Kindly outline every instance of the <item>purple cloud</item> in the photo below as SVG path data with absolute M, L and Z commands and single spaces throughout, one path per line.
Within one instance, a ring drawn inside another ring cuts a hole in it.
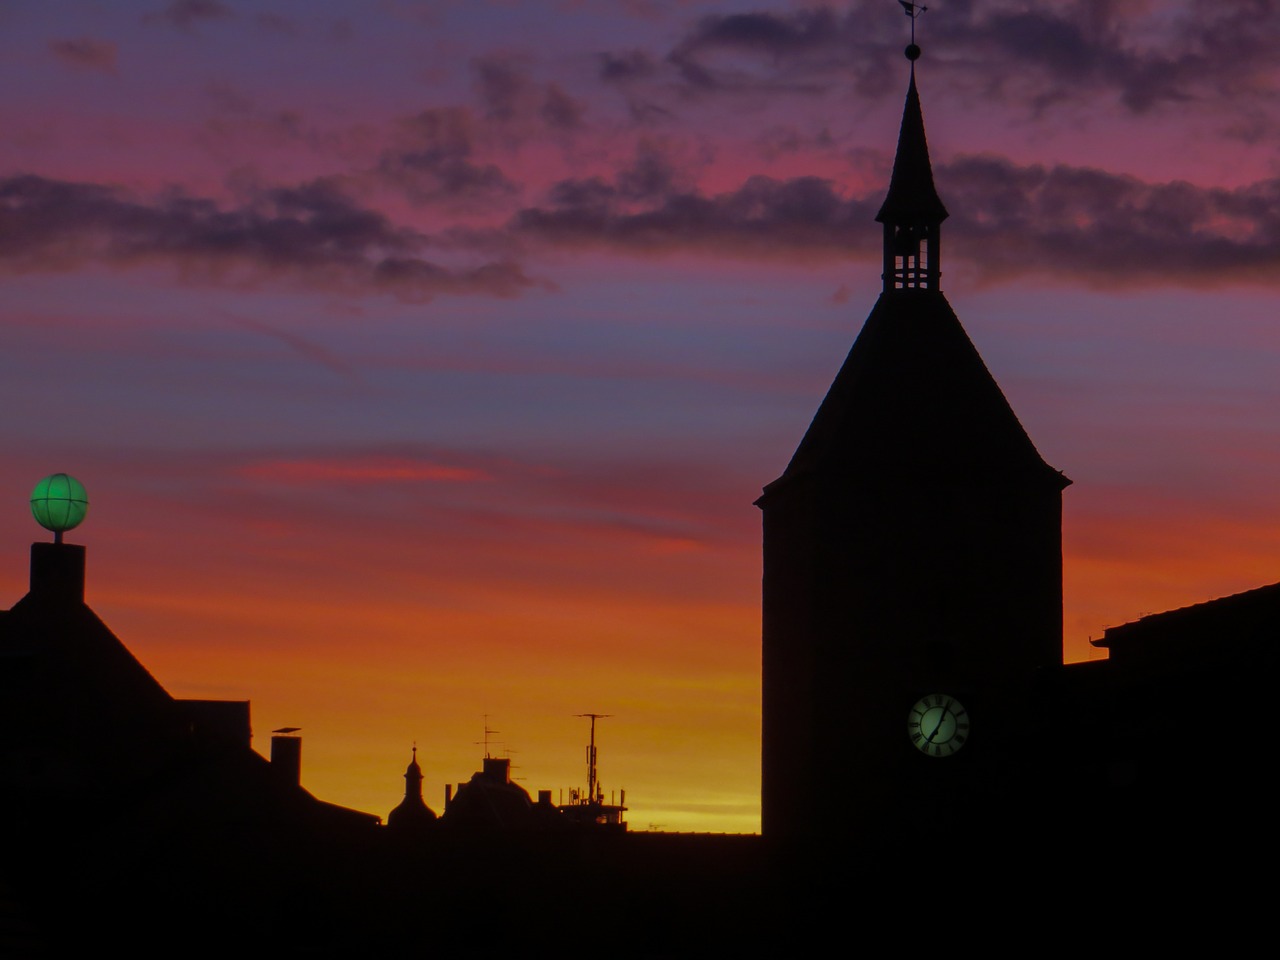
M 541 84 L 529 77 L 521 67 L 523 61 L 517 57 L 493 55 L 474 59 L 471 64 L 474 77 L 474 86 L 486 119 L 503 124 L 532 119 L 541 121 L 552 128 L 567 130 L 579 127 L 586 108 L 584 103 L 572 97 L 556 84 Z
M 788 257 L 814 255 L 841 258 L 878 247 L 878 236 L 869 228 L 879 204 L 841 199 L 831 182 L 813 176 L 782 180 L 761 176 L 750 177 L 738 190 L 709 196 L 692 189 L 640 194 L 628 184 L 627 172 L 611 183 L 598 178 L 562 181 L 552 189 L 547 206 L 520 210 L 512 224 L 519 235 L 567 246 L 599 245 L 634 253 L 660 253 L 691 249 L 728 256 Z
M 376 169 L 377 175 L 393 183 L 415 203 L 450 202 L 474 205 L 510 196 L 518 189 L 495 164 L 476 162 L 473 157 L 476 124 L 469 111 L 462 108 L 426 109 L 414 117 L 401 122 L 396 146 L 383 152 Z
M 995 157 L 966 157 L 935 167 L 939 185 L 953 214 L 945 227 L 947 260 L 967 265 L 989 281 L 1033 274 L 1068 276 L 1098 286 L 1184 285 L 1211 286 L 1229 282 L 1275 284 L 1280 278 L 1280 178 L 1233 189 L 1200 187 L 1187 183 L 1154 184 L 1097 169 L 1017 164 Z M 829 180 L 809 176 L 782 180 L 760 176 L 748 178 L 738 189 L 711 195 L 677 183 L 662 159 L 644 155 L 611 178 L 568 179 L 553 186 L 544 204 L 519 211 L 511 225 L 517 236 L 564 246 L 600 246 L 641 255 L 691 250 L 717 255 L 771 258 L 817 257 L 874 259 L 880 255 L 880 230 L 873 221 L 882 195 L 848 198 Z
M 938 178 L 953 214 L 947 230 L 958 241 L 950 244 L 986 277 L 996 280 L 1028 273 L 1065 274 L 1102 286 L 1180 285 L 1215 286 L 1227 281 L 1274 285 L 1280 277 L 1280 179 L 1270 179 L 1234 189 L 1201 187 L 1183 182 L 1154 184 L 1096 169 L 1038 165 L 1020 166 L 996 157 L 966 157 L 940 168 Z
M 1039 111 L 1055 103 L 1111 96 L 1131 113 L 1146 113 L 1163 105 L 1196 102 L 1238 105 L 1241 98 L 1266 99 L 1274 82 L 1274 71 L 1258 71 L 1280 43 L 1280 5 L 1269 1 L 1228 4 L 1192 3 L 1154 7 L 1104 1 L 1015 7 L 997 0 L 941 4 L 922 21 L 922 44 L 947 55 L 929 66 L 988 97 Z M 860 94 L 879 97 L 897 90 L 891 65 L 908 36 L 902 24 L 885 15 L 882 0 L 860 0 L 842 12 L 831 6 L 705 16 L 697 21 L 664 57 L 671 77 L 689 95 L 765 90 L 823 94 L 837 83 L 851 83 Z M 609 82 L 648 80 L 659 70 L 647 53 L 603 54 L 600 75 Z
M 189 29 L 197 23 L 203 21 L 229 18 L 233 16 L 233 11 L 219 0 L 173 0 L 159 12 L 147 15 L 146 20 L 166 22 L 181 29 Z
M 424 235 L 392 225 L 383 214 L 356 205 L 327 182 L 317 181 L 297 187 L 266 189 L 239 207 L 223 208 L 209 199 L 173 194 L 152 201 L 135 200 L 116 188 L 23 175 L 0 180 L 0 273 L 59 272 L 96 262 L 118 269 L 153 263 L 170 264 L 185 282 L 250 284 L 273 281 L 356 294 L 387 293 L 406 301 L 425 301 L 439 294 L 483 294 L 513 298 L 535 283 L 512 261 L 504 260 L 467 268 L 448 268 L 420 258 L 417 254 L 430 243 Z

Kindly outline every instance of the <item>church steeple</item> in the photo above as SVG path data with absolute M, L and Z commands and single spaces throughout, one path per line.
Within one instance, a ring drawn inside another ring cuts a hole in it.
M 1062 619 L 1061 495 L 1068 480 L 1042 459 L 939 287 L 939 227 L 948 214 L 934 187 L 915 76 L 909 84 L 889 191 L 877 218 L 884 228 L 884 288 L 782 476 L 767 486 L 757 502 L 763 513 L 763 702 L 762 827 L 765 835 L 822 842 L 842 830 L 914 837 L 968 822 L 960 811 L 995 809 L 981 792 L 979 772 L 994 757 L 1014 757 L 1021 706 L 1043 670 L 1061 663 Z M 920 703 L 961 703 L 974 725 L 959 756 L 924 755 L 912 737 L 910 721 L 920 730 Z M 833 821 L 831 797 L 848 798 L 847 815 Z M 899 0 L 912 18 L 922 7 Z
M 886 198 L 876 218 L 884 227 L 884 290 L 938 290 L 940 277 L 939 250 L 940 223 L 949 215 L 934 186 L 913 62 L 890 184 Z M 920 50 L 913 44 L 908 50 L 908 57 L 914 61 Z

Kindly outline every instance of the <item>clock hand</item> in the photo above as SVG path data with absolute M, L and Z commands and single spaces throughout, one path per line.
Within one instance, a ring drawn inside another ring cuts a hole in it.
M 937 734 L 941 727 L 943 718 L 945 717 L 945 710 L 940 717 L 932 732 L 925 738 L 925 743 L 932 743 L 934 738 Z
M 929 738 L 929 742 L 933 742 L 934 738 L 939 734 L 947 719 L 950 714 L 950 710 L 947 708 L 943 708 L 936 726 Z

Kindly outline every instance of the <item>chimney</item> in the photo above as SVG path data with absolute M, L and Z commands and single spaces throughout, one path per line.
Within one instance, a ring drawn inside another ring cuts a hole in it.
M 30 580 L 30 594 L 36 598 L 66 603 L 83 603 L 84 595 L 86 549 L 82 545 L 42 542 L 34 542 L 31 551 Z
M 271 767 L 277 781 L 293 786 L 300 786 L 301 756 L 301 738 L 296 736 L 282 735 L 273 735 L 271 739 Z
M 510 758 L 496 758 L 485 756 L 483 760 L 482 773 L 487 780 L 502 784 L 510 783 Z

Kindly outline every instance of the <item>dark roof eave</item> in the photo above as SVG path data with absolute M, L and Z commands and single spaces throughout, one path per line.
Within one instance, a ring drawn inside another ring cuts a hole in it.
M 1264 585 L 1224 596 L 1144 616 L 1106 629 L 1103 639 L 1089 642 L 1096 646 L 1108 646 L 1113 639 L 1127 640 L 1129 636 L 1142 633 L 1149 629 L 1171 622 L 1193 617 L 1217 609 L 1230 608 L 1265 599 L 1268 594 L 1280 594 L 1280 582 Z
M 753 505 L 762 508 L 767 500 L 780 491 L 806 478 L 816 475 L 820 472 L 820 466 L 811 465 L 793 470 L 789 469 L 776 479 L 766 484 L 762 489 L 762 493 L 753 501 Z M 1057 481 L 1062 491 L 1074 482 L 1061 471 L 1041 461 L 1042 471 L 1036 470 L 1047 477 L 1051 474 Z

